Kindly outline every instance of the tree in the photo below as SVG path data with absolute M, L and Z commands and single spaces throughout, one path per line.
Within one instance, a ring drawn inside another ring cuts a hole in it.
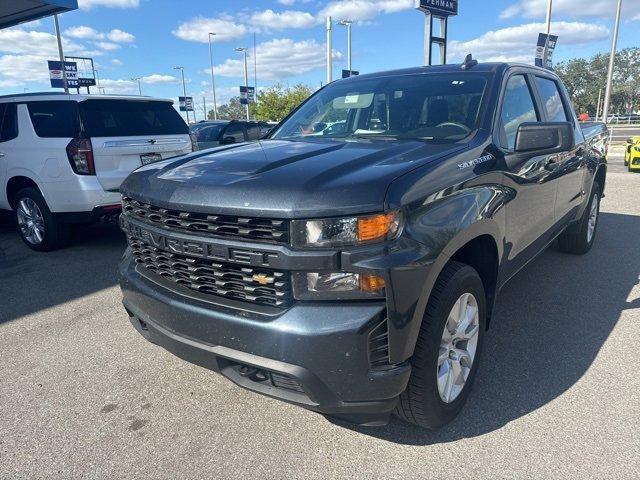
M 246 119 L 246 112 L 245 105 L 240 104 L 240 97 L 232 97 L 227 104 L 222 105 L 217 108 L 218 114 L 218 119 L 233 120 Z M 207 117 L 210 121 L 214 119 L 214 113 L 212 109 L 208 113 Z
M 258 120 L 269 121 L 280 121 L 302 102 L 312 94 L 312 90 L 306 85 L 300 84 L 287 88 L 278 83 L 266 89 L 259 92 L 257 98 L 258 102 L 255 111 Z
M 578 112 L 587 112 L 594 116 L 598 109 L 598 98 L 600 90 L 605 93 L 609 56 L 605 54 L 596 54 L 590 59 L 577 59 L 561 62 L 556 66 L 556 71 L 563 80 Z M 611 100 L 611 113 L 630 113 L 640 107 L 640 48 L 635 47 L 621 50 L 616 55 L 614 61 L 614 71 Z

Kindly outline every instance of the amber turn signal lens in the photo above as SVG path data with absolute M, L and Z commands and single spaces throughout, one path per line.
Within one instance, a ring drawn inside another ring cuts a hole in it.
M 385 288 L 385 283 L 384 278 L 378 276 L 372 275 L 360 275 L 360 289 L 365 292 L 375 293 L 380 291 Z
M 398 227 L 398 212 L 391 212 L 389 213 L 381 214 L 368 217 L 363 217 L 358 219 L 358 241 L 363 242 L 384 238 L 389 234 L 394 234 Z

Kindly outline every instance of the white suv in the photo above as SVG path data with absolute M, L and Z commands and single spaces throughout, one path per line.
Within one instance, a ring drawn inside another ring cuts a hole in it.
M 75 95 L 60 93 L 42 93 L 0 97 L 0 209 L 15 210 L 19 232 L 26 244 L 34 250 L 47 251 L 63 246 L 69 236 L 69 225 L 73 223 L 88 223 L 106 216 L 116 216 L 121 210 L 121 202 L 118 190 L 123 179 L 136 168 L 151 162 L 191 152 L 192 145 L 187 126 L 170 101 L 145 97 L 131 97 Z

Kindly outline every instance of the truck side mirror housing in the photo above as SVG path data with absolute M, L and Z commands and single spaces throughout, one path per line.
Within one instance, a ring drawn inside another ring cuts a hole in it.
M 231 136 L 223 136 L 223 137 L 220 143 L 222 145 L 228 145 L 236 143 L 235 141 L 235 137 Z
M 572 124 L 568 122 L 528 122 L 520 124 L 516 137 L 515 152 L 520 153 L 536 155 L 544 155 L 568 151 L 574 148 L 575 144 L 575 132 Z

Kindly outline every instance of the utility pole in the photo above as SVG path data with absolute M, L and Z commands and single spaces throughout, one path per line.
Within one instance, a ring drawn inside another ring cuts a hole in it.
M 187 124 L 189 124 L 189 113 L 187 99 L 186 90 L 186 86 L 184 74 L 184 67 L 180 66 L 175 66 L 174 69 L 176 70 L 180 70 L 182 78 L 183 94 L 185 107 L 186 117 Z M 195 109 L 194 112 L 195 114 Z
M 205 121 L 208 120 L 208 115 L 206 103 L 206 98 L 203 94 L 202 100 L 203 99 L 204 118 Z
M 244 63 L 244 85 L 248 88 L 249 84 L 248 79 L 248 75 L 247 52 L 247 47 L 237 47 L 235 50 L 243 53 Z M 250 120 L 249 107 L 248 94 L 247 97 L 247 102 L 245 106 L 246 108 L 246 120 L 248 121 Z
M 326 50 L 326 83 L 328 84 L 332 82 L 332 17 L 327 15 L 326 20 Z
M 548 0 L 547 10 L 546 17 L 546 34 L 548 35 L 550 34 L 551 26 L 552 10 L 552 6 L 553 0 Z
M 99 71 L 96 69 L 94 69 L 95 76 L 96 80 L 96 85 L 98 89 L 98 94 L 102 93 L 101 92 L 100 80 L 99 75 Z
M 139 96 L 142 96 L 141 83 L 141 78 L 143 77 L 132 77 L 131 80 L 137 82 L 139 92 Z
M 254 73 L 254 101 L 257 105 L 258 92 L 257 75 L 257 55 L 256 38 L 256 34 L 254 31 L 253 36 L 253 51 Z
M 211 37 L 216 35 L 216 33 L 212 33 L 210 32 L 208 37 L 209 41 L 209 52 L 210 60 L 211 76 L 211 80 L 213 100 L 213 104 L 214 120 L 217 120 L 217 107 L 215 87 L 214 74 L 213 48 L 212 46 Z
M 622 0 L 618 0 L 617 6 L 615 23 L 608 69 L 608 73 L 605 94 L 603 112 L 603 122 L 607 122 L 610 105 L 610 100 L 615 59 L 621 14 Z
M 54 16 L 54 21 L 55 29 L 57 40 L 59 56 L 61 64 L 63 82 L 65 93 L 69 94 L 65 64 L 65 59 L 63 51 L 61 36 L 58 17 L 56 13 Z
M 347 68 L 351 73 L 352 67 L 352 21 L 346 19 L 339 22 L 339 24 L 347 28 Z

